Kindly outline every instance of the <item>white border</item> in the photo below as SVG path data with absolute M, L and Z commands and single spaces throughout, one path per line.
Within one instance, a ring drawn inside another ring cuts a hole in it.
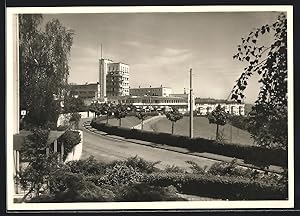
M 294 94 L 293 89 L 293 6 L 280 5 L 278 6 L 170 6 L 153 6 L 117 7 L 45 7 L 7 8 L 6 47 L 7 78 L 6 82 L 7 86 L 6 104 L 7 116 L 6 126 L 7 140 L 7 210 L 110 210 L 114 210 L 154 209 L 219 209 L 228 208 L 232 209 L 249 208 L 294 208 L 294 135 L 293 98 Z M 14 14 L 25 13 L 117 13 L 132 13 L 183 12 L 254 12 L 257 11 L 280 11 L 287 12 L 288 28 L 288 98 L 288 119 L 289 129 L 288 150 L 289 190 L 288 189 L 289 200 L 283 201 L 200 201 L 140 202 L 134 202 L 86 203 L 62 203 L 34 204 L 27 203 L 21 204 L 13 202 L 14 187 L 13 182 L 13 146 L 12 121 L 8 120 L 14 115 L 13 110 L 13 92 L 8 90 L 13 89 L 13 39 L 12 41 L 13 24 L 12 19 Z

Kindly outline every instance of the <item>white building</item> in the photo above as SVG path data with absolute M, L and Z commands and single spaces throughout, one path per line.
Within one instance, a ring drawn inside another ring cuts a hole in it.
M 245 115 L 245 110 L 244 112 L 245 106 L 246 105 L 231 101 L 223 100 L 219 100 L 208 98 L 196 98 L 195 101 L 195 107 L 197 111 L 200 115 L 206 115 L 213 111 L 218 105 L 225 108 L 225 112 L 229 113 L 233 115 Z
M 129 90 L 129 95 L 134 96 L 154 96 L 169 97 L 172 93 L 172 89 L 168 87 L 162 87 L 164 86 L 157 87 L 153 87 L 149 86 L 151 87 L 147 87 L 131 88 Z
M 117 62 L 117 63 L 107 59 L 100 59 L 99 62 L 99 74 L 100 94 L 100 98 L 105 98 L 108 96 L 124 96 L 129 95 L 129 65 L 125 64 L 126 63 Z

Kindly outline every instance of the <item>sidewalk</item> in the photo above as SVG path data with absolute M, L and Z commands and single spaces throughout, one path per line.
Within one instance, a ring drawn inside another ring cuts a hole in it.
M 143 123 L 143 128 L 144 130 L 153 131 L 153 130 L 148 124 L 149 122 L 153 122 L 151 123 L 155 122 L 164 117 L 163 115 L 157 115 L 145 120 Z M 132 127 L 130 128 L 135 129 L 141 129 L 141 123 Z
M 191 152 L 190 150 L 183 148 L 179 147 L 175 147 L 163 144 L 154 143 L 146 141 L 128 138 L 125 138 L 120 136 L 108 134 L 108 133 L 100 131 L 91 127 L 90 125 L 90 121 L 87 121 L 83 123 L 83 125 L 86 129 L 94 133 L 104 136 L 119 140 L 125 140 L 128 142 L 153 147 L 176 152 L 200 157 L 222 162 L 231 162 L 234 158 L 221 155 L 214 154 L 206 152 Z M 237 159 L 237 163 L 240 167 L 251 168 L 263 171 L 267 171 L 259 168 L 251 164 L 246 163 L 241 159 Z M 282 171 L 281 167 L 277 166 L 271 165 L 268 171 L 275 173 L 280 174 Z

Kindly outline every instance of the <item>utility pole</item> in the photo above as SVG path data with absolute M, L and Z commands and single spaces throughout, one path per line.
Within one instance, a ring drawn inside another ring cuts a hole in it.
M 193 138 L 193 98 L 192 93 L 193 95 L 192 82 L 192 67 L 190 70 L 190 121 L 189 136 L 191 138 Z

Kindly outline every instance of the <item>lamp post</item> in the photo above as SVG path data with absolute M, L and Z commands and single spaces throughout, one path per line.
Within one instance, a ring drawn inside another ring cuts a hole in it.
M 190 121 L 189 136 L 191 138 L 193 138 L 193 98 L 192 93 L 193 95 L 192 82 L 192 67 L 190 70 Z

